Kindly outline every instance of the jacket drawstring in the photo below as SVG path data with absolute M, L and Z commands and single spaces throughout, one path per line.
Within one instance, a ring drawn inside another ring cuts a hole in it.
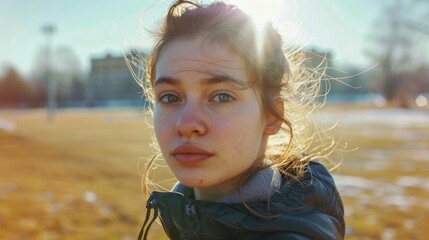
M 145 220 L 139 233 L 138 240 L 146 240 L 151 226 L 156 219 L 158 215 L 158 210 L 157 206 L 156 201 L 153 196 L 154 195 L 151 195 L 147 202 L 146 209 L 147 209 L 146 214 Z M 150 215 L 152 209 L 154 209 L 154 213 L 152 219 L 149 221 Z M 148 222 L 149 222 L 149 223 L 145 229 L 145 227 Z

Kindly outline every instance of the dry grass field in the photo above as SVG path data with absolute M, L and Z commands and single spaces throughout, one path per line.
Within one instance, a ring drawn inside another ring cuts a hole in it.
M 9 131 L 0 131 L 0 239 L 135 239 L 144 216 L 145 204 L 140 193 L 140 178 L 138 164 L 142 165 L 142 157 L 150 155 L 149 143 L 151 139 L 151 132 L 146 123 L 143 114 L 136 110 L 70 110 L 58 113 L 53 122 L 47 122 L 45 112 L 40 110 L 0 112 L 0 119 L 14 123 L 14 129 Z
M 337 132 L 350 147 L 359 149 L 343 154 L 343 161 L 338 171 L 334 172 L 337 184 L 344 201 L 347 227 L 347 239 L 428 239 L 429 233 L 429 117 L 429 110 L 372 109 L 362 109 L 358 110 L 347 108 L 331 108 L 321 114 L 323 119 L 341 117 Z
M 53 122 L 48 122 L 44 110 L 0 110 L 0 239 L 16 240 L 26 239 L 135 239 L 144 217 L 145 203 L 141 196 L 139 168 L 144 164 L 144 157 L 150 157 L 151 132 L 140 110 L 124 109 L 120 110 L 66 110 L 58 112 Z M 359 147 L 356 151 L 342 153 L 343 163 L 334 174 L 346 207 L 347 239 L 425 239 L 429 234 L 429 112 L 413 112 L 410 117 L 407 113 L 391 111 L 383 112 L 366 109 L 357 110 L 341 107 L 328 109 L 321 114 L 321 119 L 345 118 L 338 126 L 337 135 L 349 143 L 350 148 Z M 166 239 L 159 226 L 155 225 L 151 227 L 151 239 Z M 170 178 L 170 173 L 162 168 L 157 174 L 158 179 Z

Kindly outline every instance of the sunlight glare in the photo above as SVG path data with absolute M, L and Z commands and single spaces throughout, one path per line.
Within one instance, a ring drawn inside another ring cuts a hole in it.
M 282 6 L 281 0 L 231 0 L 230 3 L 237 6 L 252 17 L 258 30 L 261 30 L 268 21 L 273 23 L 277 23 L 280 17 Z
M 250 16 L 252 18 L 256 28 L 256 33 L 257 49 L 260 61 L 262 60 L 263 52 L 263 45 L 264 33 L 263 33 L 266 23 L 271 22 L 274 26 L 278 23 L 281 16 L 282 4 L 281 0 L 230 0 L 229 3 L 235 5 Z

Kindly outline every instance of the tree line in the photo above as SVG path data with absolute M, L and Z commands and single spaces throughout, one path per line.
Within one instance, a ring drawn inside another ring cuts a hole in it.
M 11 67 L 7 67 L 3 76 L 0 76 L 0 108 L 37 108 L 46 106 L 47 96 L 46 80 L 43 78 L 29 81 L 23 78 L 15 68 Z M 71 94 L 66 95 L 61 91 L 64 89 L 61 85 L 57 86 L 55 95 L 57 101 L 61 102 L 68 101 L 84 101 L 85 99 L 84 91 L 85 87 L 81 79 L 74 79 L 69 87 L 71 92 Z

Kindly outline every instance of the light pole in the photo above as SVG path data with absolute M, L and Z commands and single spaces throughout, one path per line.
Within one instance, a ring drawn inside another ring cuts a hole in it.
M 55 113 L 56 105 L 56 83 L 53 77 L 52 60 L 52 53 L 51 55 L 52 49 L 51 50 L 52 44 L 52 37 L 56 30 L 55 26 L 51 24 L 47 24 L 42 27 L 42 31 L 44 35 L 45 35 L 47 40 L 46 45 L 46 65 L 47 63 L 46 72 L 47 95 L 47 116 L 49 121 L 53 121 Z

